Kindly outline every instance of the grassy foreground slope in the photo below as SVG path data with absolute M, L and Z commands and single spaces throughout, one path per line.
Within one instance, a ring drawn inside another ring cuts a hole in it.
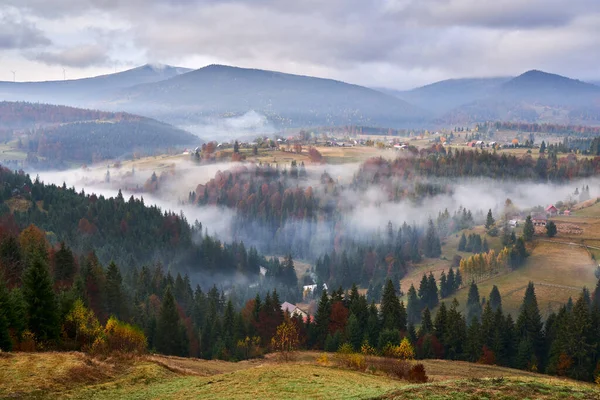
M 128 360 L 95 360 L 81 353 L 20 353 L 0 355 L 0 398 L 145 399 L 342 399 L 478 399 L 489 398 L 520 399 L 600 399 L 600 393 L 593 385 L 498 367 L 438 360 L 428 360 L 424 362 L 431 383 L 417 385 L 390 378 L 377 373 L 357 372 L 316 364 L 317 353 L 301 353 L 297 361 L 290 363 L 278 363 L 272 358 L 235 363 L 186 359 L 160 356 L 150 356 Z

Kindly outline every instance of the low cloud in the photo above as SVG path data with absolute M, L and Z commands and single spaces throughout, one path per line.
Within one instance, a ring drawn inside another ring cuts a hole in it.
M 112 63 L 108 55 L 108 51 L 104 46 L 96 45 L 84 45 L 68 48 L 63 50 L 51 52 L 42 52 L 31 55 L 31 58 L 48 65 L 56 65 L 65 67 L 84 68 L 96 66 L 108 65 Z

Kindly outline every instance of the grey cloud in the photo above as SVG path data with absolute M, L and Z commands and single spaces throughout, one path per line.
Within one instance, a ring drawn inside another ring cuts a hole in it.
M 111 61 L 107 55 L 107 50 L 105 47 L 97 45 L 84 45 L 53 52 L 42 52 L 31 55 L 30 58 L 31 58 L 49 65 L 56 65 L 69 67 L 84 68 L 92 66 L 96 66 L 109 65 Z
M 180 60 L 190 56 L 208 57 L 232 64 L 324 76 L 365 84 L 396 86 L 425 83 L 431 78 L 510 75 L 536 68 L 583 78 L 600 78 L 592 67 L 600 62 L 597 21 L 600 17 L 600 0 L 570 0 L 567 6 L 564 0 L 329 0 L 306 0 L 293 2 L 277 0 L 57 0 L 4 0 L 37 18 L 68 20 L 69 16 L 102 13 L 129 26 L 126 38 L 150 60 Z M 80 50 L 44 52 L 37 58 L 45 62 L 73 66 L 102 65 L 102 57 L 88 48 Z M 97 43 L 107 43 L 100 38 Z
M 51 45 L 51 41 L 38 29 L 31 23 L 21 19 L 19 16 L 13 13 L 0 13 L 0 49 L 26 49 L 41 46 Z

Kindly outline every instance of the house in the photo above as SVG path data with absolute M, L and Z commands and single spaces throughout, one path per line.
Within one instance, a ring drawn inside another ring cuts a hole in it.
M 300 309 L 295 305 L 292 304 L 288 302 L 284 302 L 281 306 L 282 311 L 285 312 L 289 313 L 290 316 L 299 316 L 303 318 L 304 320 L 307 316 L 307 313 L 306 313 Z
M 546 226 L 547 220 L 547 216 L 542 214 L 539 214 L 532 217 L 532 221 L 535 227 L 536 226 Z
M 519 220 L 513 219 L 512 219 L 509 221 L 509 225 L 512 227 L 517 227 L 519 226 L 518 221 Z
M 550 216 L 554 216 L 558 214 L 558 210 L 554 205 L 550 205 L 545 209 L 546 213 L 550 215 Z
M 562 213 L 566 216 L 570 216 L 571 215 L 571 211 L 570 210 L 566 210 Z

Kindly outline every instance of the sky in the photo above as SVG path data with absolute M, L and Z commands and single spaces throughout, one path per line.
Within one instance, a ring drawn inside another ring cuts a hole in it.
M 449 78 L 502 76 L 514 76 L 531 69 L 538 69 L 584 80 L 600 80 L 600 0 L 228 0 L 0 0 L 0 80 L 13 81 L 13 72 L 17 81 L 72 79 L 120 71 L 147 63 L 159 63 L 194 68 L 216 63 L 331 78 L 367 86 L 406 89 Z

